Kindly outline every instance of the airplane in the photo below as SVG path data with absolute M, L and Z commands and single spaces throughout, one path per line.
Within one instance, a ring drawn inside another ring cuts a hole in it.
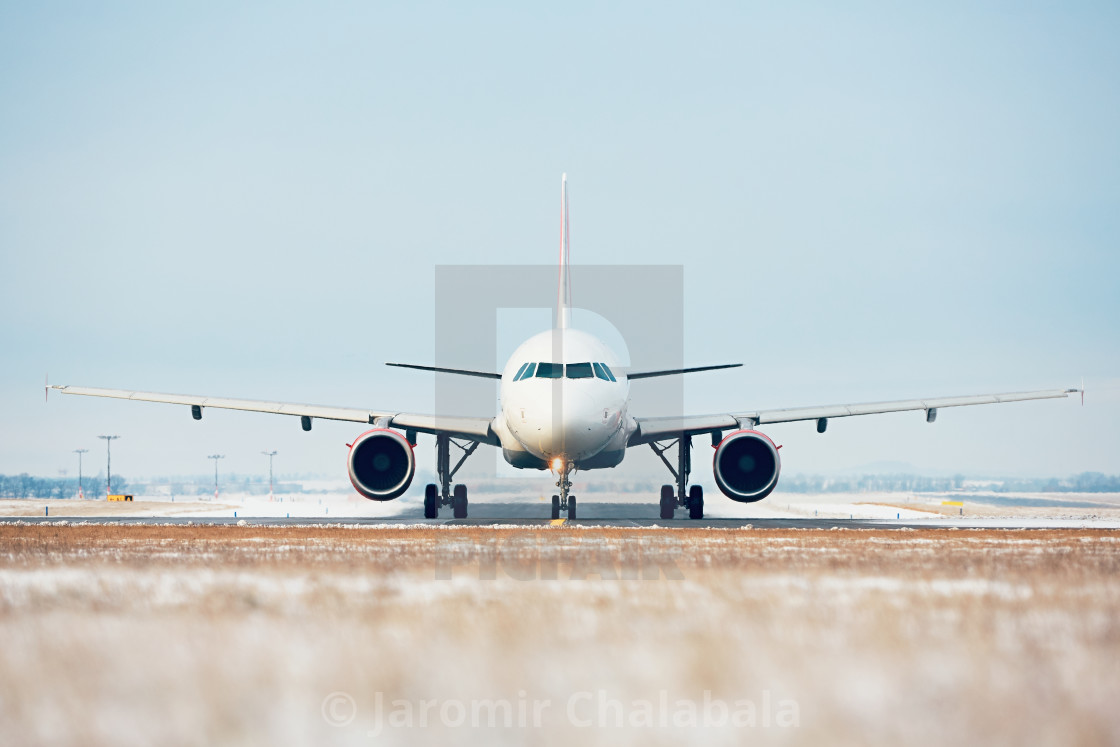
M 394 362 L 387 365 L 441 373 L 488 378 L 500 381 L 500 413 L 495 417 L 444 416 L 376 410 L 48 384 L 61 393 L 190 406 L 193 419 L 200 420 L 206 407 L 299 416 L 304 431 L 311 431 L 313 418 L 357 422 L 373 426 L 348 444 L 347 469 L 353 488 L 368 500 L 389 501 L 406 493 L 415 475 L 417 433 L 435 435 L 437 480 L 425 488 L 424 517 L 435 520 L 443 507 L 451 506 L 454 519 L 468 516 L 468 490 L 464 484 L 451 484 L 455 474 L 481 443 L 501 448 L 504 459 L 515 468 L 549 470 L 557 477 L 550 518 L 577 519 L 577 497 L 571 494 L 571 476 L 576 471 L 614 468 L 622 462 L 628 449 L 648 444 L 671 472 L 675 483 L 661 486 L 660 518 L 671 521 L 677 509 L 686 509 L 690 519 L 704 518 L 704 497 L 701 485 L 690 484 L 692 438 L 709 434 L 714 451 L 713 472 L 718 489 L 733 501 L 750 503 L 762 500 L 776 488 L 781 468 L 780 448 L 759 426 L 796 421 L 815 421 L 817 433 L 824 433 L 829 419 L 901 411 L 924 411 L 927 422 L 934 422 L 940 408 L 1065 397 L 1085 390 L 1074 388 L 695 415 L 647 417 L 630 413 L 630 383 L 645 378 L 686 374 L 736 367 L 738 363 L 660 370 L 624 371 L 612 349 L 594 336 L 571 326 L 571 302 L 567 178 L 561 178 L 561 232 L 558 285 L 553 328 L 529 338 L 515 350 L 500 373 Z M 454 466 L 451 462 L 451 445 L 463 452 Z M 676 445 L 676 466 L 664 454 Z

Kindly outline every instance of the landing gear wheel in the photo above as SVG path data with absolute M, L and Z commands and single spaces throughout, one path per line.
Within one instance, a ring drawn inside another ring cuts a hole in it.
M 689 511 L 689 518 L 693 520 L 703 519 L 704 512 L 703 491 L 702 486 L 698 485 L 690 486 L 688 503 Z
M 424 517 L 427 519 L 433 519 L 438 518 L 438 487 L 434 484 L 429 484 L 425 486 L 424 509 Z
M 560 517 L 560 504 L 558 495 L 553 495 L 552 497 L 551 520 L 558 520 Z
M 576 497 L 573 495 L 568 495 L 568 520 L 573 521 L 577 519 L 577 508 Z
M 453 514 L 454 518 L 459 519 L 467 518 L 468 510 L 467 487 L 462 484 L 455 484 L 452 499 Z
M 676 506 L 676 501 L 673 486 L 664 484 L 661 488 L 660 507 L 660 518 L 664 520 L 669 520 L 673 519 Z

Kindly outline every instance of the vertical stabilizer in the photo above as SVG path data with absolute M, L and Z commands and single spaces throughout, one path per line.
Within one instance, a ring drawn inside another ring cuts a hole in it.
M 562 175 L 561 198 L 561 239 L 560 244 L 557 310 L 555 323 L 557 328 L 564 329 L 569 326 L 571 309 L 571 292 L 569 270 L 569 226 L 568 203 L 566 173 Z

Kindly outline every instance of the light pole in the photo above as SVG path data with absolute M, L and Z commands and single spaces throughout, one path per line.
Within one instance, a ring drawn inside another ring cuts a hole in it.
M 214 455 L 210 455 L 206 458 L 214 460 L 215 468 L 215 493 L 214 495 L 215 501 L 218 497 L 219 492 L 218 489 L 218 460 L 226 457 L 223 455 L 216 454 Z
M 105 440 L 107 447 L 107 497 L 112 494 L 111 491 L 111 441 L 121 437 L 118 435 L 100 435 L 98 438 Z
M 79 449 L 74 451 L 79 457 L 79 499 L 84 499 L 84 496 L 82 480 L 82 455 L 88 452 L 88 449 Z
M 270 502 L 273 498 L 273 457 L 279 453 L 275 451 L 263 451 L 262 454 L 269 457 L 269 470 Z

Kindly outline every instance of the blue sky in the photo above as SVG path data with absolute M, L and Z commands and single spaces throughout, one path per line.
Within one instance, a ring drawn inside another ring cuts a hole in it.
M 339 474 L 353 426 L 322 423 L 307 435 L 290 419 L 217 412 L 194 424 L 185 408 L 41 397 L 44 372 L 55 382 L 425 411 L 432 405 L 432 378 L 382 365 L 385 360 L 432 360 L 434 269 L 437 265 L 551 263 L 556 247 L 558 175 L 570 174 L 573 262 L 679 264 L 686 268 L 686 356 L 691 363 L 742 361 L 745 368 L 689 379 L 685 401 L 697 412 L 1068 386 L 1088 381 L 1088 403 L 1046 402 L 943 412 L 934 427 L 906 414 L 835 422 L 824 437 L 807 426 L 775 427 L 788 471 L 824 472 L 898 460 L 926 470 L 1028 475 L 1120 470 L 1120 293 L 1120 10 L 1112 3 L 947 3 L 923 6 L 803 4 L 345 4 L 8 3 L 0 9 L 0 401 L 0 472 L 71 473 L 75 447 L 104 452 L 98 433 L 121 433 L 113 461 L 123 475 L 207 472 L 206 453 L 227 453 L 223 471 L 266 470 L 262 449 L 279 449 L 278 471 Z

